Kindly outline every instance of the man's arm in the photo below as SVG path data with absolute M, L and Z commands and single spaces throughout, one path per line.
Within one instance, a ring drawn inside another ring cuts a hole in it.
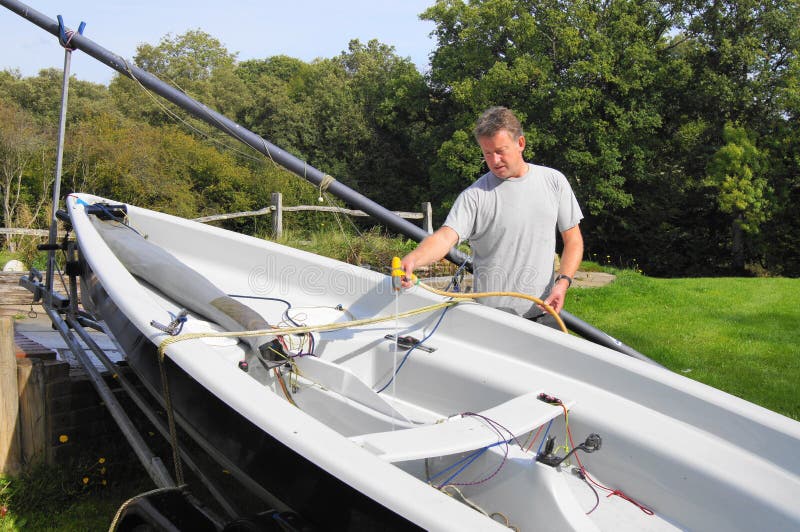
M 412 287 L 411 278 L 415 269 L 428 265 L 443 258 L 450 250 L 454 246 L 458 243 L 459 237 L 455 230 L 447 226 L 443 226 L 427 237 L 412 251 L 401 260 L 402 267 L 406 273 L 406 277 L 402 284 L 406 288 Z
M 567 276 L 571 279 L 573 279 L 581 263 L 583 255 L 583 240 L 579 225 L 577 225 L 561 233 L 564 245 L 561 258 L 559 274 Z M 551 306 L 556 312 L 560 312 L 564 305 L 567 288 L 571 285 L 568 280 L 562 278 L 555 283 L 549 295 L 544 302 Z

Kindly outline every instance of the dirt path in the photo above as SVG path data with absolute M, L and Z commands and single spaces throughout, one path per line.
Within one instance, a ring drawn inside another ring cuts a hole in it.
M 614 281 L 616 276 L 610 273 L 598 272 L 584 272 L 580 271 L 576 273 L 573 282 L 573 287 L 590 288 L 602 287 Z M 441 276 L 439 277 L 422 278 L 422 281 L 431 286 L 436 288 L 443 289 L 451 282 L 451 276 Z M 470 273 L 464 276 L 464 289 L 471 289 L 472 283 L 472 277 Z
M 578 271 L 575 276 L 572 286 L 588 288 L 601 287 L 611 283 L 615 280 L 616 276 L 610 273 L 598 272 L 586 272 Z

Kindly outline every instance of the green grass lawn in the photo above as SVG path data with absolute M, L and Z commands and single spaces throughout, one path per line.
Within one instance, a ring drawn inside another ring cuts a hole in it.
M 56 466 L 39 466 L 19 477 L 12 479 L 0 477 L 0 532 L 25 531 L 108 531 L 109 525 L 117 510 L 124 501 L 138 493 L 153 489 L 153 485 L 139 464 L 128 457 L 118 458 L 103 463 L 95 462 L 87 465 L 87 460 L 79 460 L 73 463 Z M 121 454 L 127 450 L 120 448 Z
M 788 416 L 800 421 L 800 394 L 796 391 L 800 377 L 800 280 L 781 278 L 723 278 L 655 279 L 626 270 L 612 272 L 618 275 L 616 282 L 601 288 L 574 288 L 568 293 L 567 310 L 676 372 Z

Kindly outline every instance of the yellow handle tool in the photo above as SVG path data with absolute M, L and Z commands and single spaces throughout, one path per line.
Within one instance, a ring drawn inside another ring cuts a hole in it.
M 392 286 L 394 291 L 399 291 L 402 287 L 402 283 L 403 279 L 407 278 L 405 271 L 402 267 L 400 257 L 393 257 L 391 265 Z M 415 285 L 419 281 L 416 275 L 412 274 L 411 280 Z
M 401 285 L 403 277 L 405 276 L 405 271 L 402 269 L 400 257 L 393 257 L 391 267 L 392 287 L 394 291 L 398 291 L 401 289 L 402 285 Z

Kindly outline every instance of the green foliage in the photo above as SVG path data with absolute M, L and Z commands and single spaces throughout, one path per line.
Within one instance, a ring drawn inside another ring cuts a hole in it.
M 319 229 L 307 234 L 291 231 L 284 235 L 280 243 L 353 264 L 360 265 L 367 265 L 379 271 L 390 267 L 392 257 L 403 256 L 415 248 L 416 242 L 402 238 L 388 238 L 382 232 L 380 228 L 373 228 L 368 231 L 357 234 L 351 231 L 344 232 L 327 226 L 324 222 Z
M 6 227 L 34 228 L 44 223 L 48 214 L 44 206 L 50 192 L 52 177 L 47 147 L 48 133 L 39 123 L 36 116 L 14 103 L 0 100 L 0 121 L 3 125 L 0 129 L 0 195 L 2 195 L 2 208 L 0 212 L 0 223 Z M 6 236 L 6 246 L 12 251 L 19 251 L 28 257 L 32 241 L 29 237 L 15 236 Z
M 235 116 L 248 100 L 244 84 L 235 74 L 236 54 L 231 53 L 215 38 L 201 30 L 192 30 L 175 37 L 166 35 L 156 47 L 145 43 L 138 46 L 134 64 L 172 85 L 220 113 Z M 163 107 L 174 108 L 147 91 L 136 81 L 117 75 L 110 84 L 110 93 L 117 107 L 128 116 L 147 121 L 155 125 L 167 123 L 172 118 L 163 111 Z
M 309 63 L 281 56 L 241 63 L 236 73 L 244 80 L 254 104 L 243 109 L 239 117 L 245 126 L 314 166 L 389 208 L 406 209 L 427 198 L 421 190 L 428 183 L 425 165 L 427 88 L 423 78 L 409 60 L 399 58 L 391 47 L 374 40 L 364 44 L 354 39 L 347 50 L 334 59 L 322 59 Z
M 133 494 L 153 489 L 151 481 L 144 476 L 140 464 L 128 463 L 124 460 L 112 460 L 102 457 L 93 459 L 83 458 L 71 463 L 55 466 L 40 465 L 17 477 L 0 479 L 0 531 L 33 530 L 41 531 L 72 530 L 103 530 L 107 528 L 119 506 Z M 59 515 L 54 522 L 53 515 Z
M 743 2 L 606 2 L 529 0 L 439 1 L 421 16 L 436 23 L 434 34 L 439 44 L 433 55 L 431 82 L 438 106 L 433 115 L 446 117 L 449 128 L 439 127 L 439 158 L 432 173 L 432 193 L 445 207 L 459 191 L 459 185 L 474 180 L 482 170 L 473 162 L 470 130 L 479 113 L 491 105 L 505 105 L 517 111 L 525 127 L 530 159 L 562 170 L 571 181 L 588 217 L 584 221 L 588 247 L 628 257 L 641 257 L 650 271 L 664 273 L 696 273 L 730 270 L 730 250 L 739 247 L 749 263 L 765 255 L 765 241 L 755 237 L 739 246 L 732 232 L 714 230 L 726 218 L 714 196 L 707 202 L 706 168 L 714 152 L 723 144 L 722 135 L 726 122 L 737 122 L 757 139 L 797 137 L 798 60 L 800 13 L 797 3 L 750 0 Z M 781 187 L 793 175 L 788 166 L 769 165 L 759 177 L 767 183 L 753 183 L 749 195 L 752 199 L 762 190 Z M 773 216 L 776 205 L 760 203 L 758 223 Z M 765 159 L 773 160 L 786 150 L 763 147 Z M 756 221 L 746 221 L 750 230 Z
M 60 116 L 61 91 L 63 79 L 62 71 L 54 68 L 42 69 L 36 77 L 23 78 L 16 73 L 5 71 L 0 73 L 0 100 L 15 103 L 36 117 L 37 122 L 50 125 L 54 132 Z M 113 112 L 114 106 L 104 85 L 79 80 L 73 75 L 70 80 L 69 106 L 67 112 L 67 121 L 70 125 L 98 112 Z
M 760 227 L 770 216 L 770 204 L 766 197 L 770 191 L 766 179 L 762 176 L 763 157 L 743 128 L 726 123 L 723 132 L 723 141 L 727 143 L 712 155 L 708 165 L 708 181 L 713 188 L 721 212 L 731 215 L 733 240 L 732 249 L 734 255 L 732 265 L 737 271 L 743 271 L 745 266 L 743 234 L 755 235 L 760 231 Z
M 282 55 L 240 62 L 214 37 L 198 29 L 138 47 L 135 62 L 298 157 L 393 210 L 416 210 L 421 201 L 432 201 L 441 220 L 457 194 L 486 170 L 471 133 L 476 116 L 492 104 L 514 108 L 525 126 L 528 160 L 560 169 L 570 180 L 587 217 L 582 222 L 588 252 L 614 255 L 623 264 L 636 257 L 651 275 L 692 275 L 744 271 L 744 266 L 800 276 L 800 242 L 796 236 L 800 123 L 800 3 L 769 0 L 673 1 L 439 0 L 421 15 L 433 23 L 436 48 L 426 77 L 385 43 L 352 41 L 340 55 L 309 63 Z M 318 192 L 261 157 L 223 140 L 211 127 L 164 103 L 135 82 L 119 75 L 107 87 L 72 79 L 63 179 L 65 191 L 85 190 L 186 216 L 264 208 L 271 192 L 281 191 L 287 205 L 315 203 Z M 0 72 L 0 107 L 7 132 L 0 155 L 2 165 L 22 161 L 2 195 L 27 206 L 33 224 L 44 223 L 43 194 L 53 174 L 53 148 L 62 74 L 50 68 L 28 79 L 12 71 Z M 259 232 L 258 220 L 235 220 L 224 225 L 240 231 Z M 305 231 L 323 222 L 312 215 L 299 222 Z M 725 124 L 746 132 L 733 139 Z M 16 216 L 6 209 L 4 223 Z
M 760 224 L 767 220 L 769 205 L 765 197 L 768 187 L 766 179 L 762 177 L 762 156 L 744 129 L 727 123 L 723 131 L 723 140 L 727 143 L 713 155 L 708 166 L 709 176 L 712 186 L 718 189 L 717 198 L 720 210 L 725 213 L 734 215 L 737 225 L 747 233 L 758 233 Z
M 479 114 L 490 105 L 505 105 L 515 110 L 523 122 L 530 155 L 567 173 L 592 214 L 611 208 L 622 208 L 631 205 L 633 197 L 623 188 L 628 179 L 642 178 L 647 161 L 639 146 L 632 141 L 648 135 L 661 124 L 652 100 L 653 72 L 659 67 L 657 53 L 650 43 L 652 30 L 660 12 L 637 9 L 628 2 L 610 2 L 608 10 L 587 2 L 516 2 L 508 0 L 488 2 L 439 2 L 423 14 L 423 18 L 434 21 L 439 45 L 433 56 L 432 78 L 436 87 L 448 96 L 443 101 L 455 118 L 456 132 L 441 145 L 446 154 L 469 152 L 472 125 Z M 440 172 L 459 172 L 465 169 L 457 163 L 441 167 Z M 435 182 L 447 186 L 452 179 L 439 175 L 434 176 Z M 478 176 L 473 170 L 470 180 Z

